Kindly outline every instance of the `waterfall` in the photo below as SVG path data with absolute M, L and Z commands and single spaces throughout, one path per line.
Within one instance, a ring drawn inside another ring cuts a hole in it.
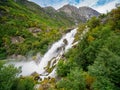
M 72 44 L 74 40 L 74 36 L 76 33 L 76 29 L 73 29 L 72 31 L 68 33 L 64 36 L 57 42 L 56 41 L 44 56 L 41 60 L 40 65 L 39 63 L 39 68 L 40 72 L 38 73 L 44 73 L 45 72 L 44 67 L 47 66 L 48 62 L 49 61 L 53 58 L 58 58 L 58 56 L 62 55 L 64 52 L 63 48 L 64 50 L 65 48 L 65 52 L 70 48 L 72 47 Z M 64 42 L 65 39 L 67 43 Z
M 39 61 L 39 63 L 35 64 L 37 63 L 33 60 L 27 61 L 16 62 L 12 62 L 12 65 L 13 63 L 16 67 L 20 67 L 20 65 L 22 70 L 21 75 L 26 76 L 30 75 L 35 72 L 36 72 L 41 75 L 42 79 L 43 78 L 48 76 L 55 77 L 56 69 L 55 67 L 54 67 L 50 73 L 47 72 L 48 67 L 49 68 L 52 68 L 54 66 L 56 66 L 57 63 L 65 52 L 67 52 L 69 48 L 70 49 L 72 47 L 74 39 L 74 37 L 77 32 L 77 28 L 72 30 L 66 34 L 58 41 L 54 43 L 51 47 Z

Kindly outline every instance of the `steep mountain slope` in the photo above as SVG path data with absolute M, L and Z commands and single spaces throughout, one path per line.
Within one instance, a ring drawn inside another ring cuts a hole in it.
M 79 23 L 81 21 L 85 21 L 85 17 L 80 15 L 79 12 L 78 8 L 75 7 L 70 5 L 66 5 L 64 6 L 57 11 L 60 12 L 64 12 L 65 13 L 70 17 L 74 19 L 74 22 Z
M 87 20 L 94 16 L 99 16 L 100 14 L 100 13 L 93 9 L 89 7 L 84 7 L 86 6 L 82 7 L 79 7 L 79 12 L 81 16 L 85 16 L 85 17 Z
M 31 51 L 33 53 L 40 51 L 43 55 L 45 53 L 49 45 L 50 45 L 61 37 L 61 36 L 65 31 L 67 27 L 70 27 L 74 25 L 74 24 L 69 17 L 69 20 L 67 17 L 60 15 L 59 14 L 59 18 L 57 17 L 50 17 L 43 8 L 42 8 L 34 3 L 30 2 L 26 0 L 4 0 L 0 1 L 0 32 L 1 30 L 0 37 L 0 58 L 6 58 L 6 56 L 14 54 L 18 55 L 19 54 L 25 55 L 26 53 Z M 67 19 L 64 19 L 65 18 Z
M 100 14 L 100 13 L 96 11 L 91 8 L 87 7 L 82 7 L 78 8 L 74 6 L 70 5 L 66 5 L 64 6 L 57 11 L 61 11 L 64 12 L 68 15 L 70 16 L 68 17 L 72 17 L 75 21 L 76 22 L 83 21 L 84 22 L 94 16 L 99 16 Z
M 57 18 L 59 17 L 51 17 L 50 16 L 52 13 L 54 16 L 57 14 L 55 13 L 56 11 L 54 8 L 50 7 L 43 8 L 36 4 L 32 2 L 25 0 L 17 0 L 15 1 L 21 5 L 24 5 L 26 8 L 30 10 L 36 14 L 38 14 L 40 17 L 45 19 L 45 22 L 48 21 L 46 22 L 50 21 L 51 23 L 58 24 L 56 23 L 60 24 L 56 26 L 59 27 L 63 26 L 61 25 L 65 26 L 69 26 L 73 24 L 72 20 L 66 16 L 63 16 L 67 19 L 65 19 L 62 17 Z M 51 12 L 52 11 L 54 12 Z

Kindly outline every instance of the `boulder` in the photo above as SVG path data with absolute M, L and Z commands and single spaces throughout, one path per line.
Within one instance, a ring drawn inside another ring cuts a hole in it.
M 35 81 L 36 79 L 36 81 L 40 79 L 40 77 L 39 76 L 35 76 L 34 79 Z
M 38 76 L 40 75 L 36 72 L 34 72 L 30 75 L 33 76 Z
M 42 31 L 40 28 L 33 27 L 28 29 L 31 33 L 38 33 Z
M 68 45 L 68 43 L 67 39 L 64 39 L 63 41 L 65 45 Z
M 60 52 L 58 51 L 62 50 L 62 45 L 60 48 L 59 46 L 56 50 L 56 52 Z
M 11 37 L 11 40 L 12 44 L 21 43 L 24 41 L 24 38 L 20 36 L 15 36 L 17 37 Z

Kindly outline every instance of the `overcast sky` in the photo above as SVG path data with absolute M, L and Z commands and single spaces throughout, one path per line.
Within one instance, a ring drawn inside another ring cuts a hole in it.
M 106 12 L 111 10 L 111 9 L 115 8 L 115 4 L 118 3 L 120 3 L 120 0 L 28 0 L 34 2 L 43 7 L 50 6 L 55 7 L 53 8 L 58 9 L 64 5 L 69 4 L 73 5 L 77 7 L 86 6 L 88 6 L 96 10 L 101 13 L 106 13 Z

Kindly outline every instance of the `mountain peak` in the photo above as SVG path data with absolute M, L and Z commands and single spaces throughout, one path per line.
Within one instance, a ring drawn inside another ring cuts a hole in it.
M 52 6 L 48 6 L 43 8 L 46 10 L 49 10 L 56 11 L 55 8 L 52 7 Z
M 78 8 L 74 6 L 69 4 L 67 4 L 65 5 L 58 10 L 68 8 L 70 9 L 74 9 L 72 8 L 76 9 Z
M 64 12 L 70 16 L 71 16 L 72 13 L 74 12 L 74 13 L 78 12 L 78 8 L 69 4 L 65 5 L 57 11 L 61 11 Z
M 92 7 L 84 6 L 82 6 L 78 8 L 82 8 L 81 7 L 87 8 L 91 8 Z
M 48 6 L 43 8 L 47 9 L 45 8 L 55 9 L 51 6 Z
M 94 16 L 99 16 L 100 14 L 100 13 L 93 9 L 89 7 L 85 6 L 81 7 L 79 7 L 79 13 L 83 16 L 84 16 L 88 19 Z
M 65 12 L 69 17 L 71 17 L 77 22 L 81 20 L 84 22 L 85 21 L 89 19 L 94 16 L 99 16 L 100 14 L 100 13 L 93 9 L 89 7 L 85 6 L 78 8 L 72 5 L 68 4 L 66 5 L 65 5 L 57 11 Z

